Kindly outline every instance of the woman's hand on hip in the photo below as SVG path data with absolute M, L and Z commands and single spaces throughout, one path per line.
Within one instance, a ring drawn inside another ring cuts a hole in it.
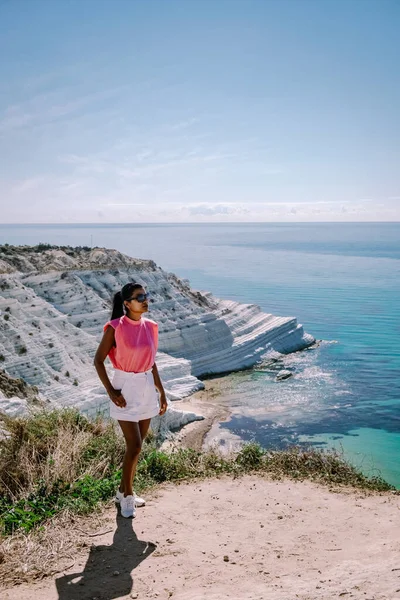
M 168 406 L 166 397 L 165 394 L 165 393 L 160 395 L 160 409 L 159 414 L 160 416 L 164 415 L 167 410 Z
M 121 408 L 125 407 L 126 405 L 126 401 L 121 392 L 121 390 L 112 389 L 109 393 L 109 396 L 112 402 L 117 406 Z

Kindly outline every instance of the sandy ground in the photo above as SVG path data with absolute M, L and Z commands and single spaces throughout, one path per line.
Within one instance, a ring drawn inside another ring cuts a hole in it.
M 372 600 L 400 598 L 400 496 L 391 493 L 368 495 L 357 492 L 335 492 L 308 482 L 273 481 L 257 476 L 246 476 L 236 480 L 228 478 L 176 485 L 167 484 L 149 499 L 133 521 L 118 516 L 115 507 L 106 511 L 99 531 L 107 533 L 84 539 L 73 566 L 66 567 L 53 579 L 3 590 L 0 594 L 3 600 L 106 600 L 127 598 L 190 600 L 315 600 L 338 598 Z

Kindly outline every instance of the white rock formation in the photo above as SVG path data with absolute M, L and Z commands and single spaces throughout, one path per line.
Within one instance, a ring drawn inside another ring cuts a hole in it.
M 12 417 L 21 416 L 27 412 L 28 408 L 28 401 L 24 398 L 20 398 L 16 396 L 13 396 L 9 398 L 0 392 L 0 412 L 5 413 Z
M 215 299 L 210 293 L 194 292 L 186 281 L 164 271 L 151 261 L 131 259 L 114 250 L 61 248 L 38 251 L 28 247 L 4 247 L 0 249 L 0 365 L 11 377 L 21 377 L 28 383 L 38 386 L 41 396 L 57 405 L 78 407 L 83 413 L 91 415 L 108 410 L 108 398 L 93 367 L 93 357 L 102 333 L 102 326 L 109 319 L 112 295 L 127 282 L 134 280 L 144 285 L 151 294 L 150 317 L 159 323 L 159 351 L 156 361 L 170 401 L 182 398 L 205 386 L 197 377 L 251 367 L 267 352 L 276 351 L 283 353 L 299 350 L 315 342 L 292 317 L 278 317 L 264 313 L 256 306 Z M 186 421 L 195 419 L 196 415 L 169 410 L 167 427 L 178 428 Z
M 287 380 L 287 379 L 292 377 L 293 375 L 293 373 L 291 371 L 284 369 L 278 372 L 276 376 L 276 381 L 282 381 Z

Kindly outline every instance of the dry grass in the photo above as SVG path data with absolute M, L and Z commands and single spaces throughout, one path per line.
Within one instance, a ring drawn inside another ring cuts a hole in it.
M 123 440 L 112 423 L 99 422 L 90 422 L 74 410 L 60 410 L 48 412 L 40 412 L 28 417 L 11 418 L 0 414 L 0 425 L 4 436 L 0 440 L 0 494 L 14 501 L 24 498 L 37 491 L 38 485 L 47 493 L 59 482 L 70 484 L 85 476 L 102 477 L 111 469 L 120 464 L 124 450 Z
M 94 493 L 90 485 L 97 482 L 101 485 L 109 478 L 111 484 L 106 497 L 114 490 L 112 477 L 118 469 L 124 450 L 124 440 L 111 422 L 90 422 L 73 410 L 59 410 L 48 412 L 39 412 L 30 416 L 12 419 L 4 415 L 0 416 L 1 437 L 0 442 L 0 506 L 5 523 L 7 514 L 14 511 L 16 506 L 26 513 L 26 527 L 14 530 L 13 535 L 3 535 L 0 546 L 0 579 L 3 586 L 15 585 L 53 575 L 60 569 L 72 566 L 79 552 L 79 548 L 87 545 L 88 535 L 84 532 L 99 527 L 99 510 L 92 510 L 97 505 L 102 507 L 101 501 L 93 503 L 90 497 Z M 88 481 L 87 488 L 81 488 L 83 497 L 86 493 L 89 498 L 72 498 L 73 503 L 67 501 L 73 485 Z M 28 515 L 31 510 L 39 515 L 38 524 Z M 90 516 L 84 515 L 86 507 L 90 507 Z M 31 503 L 36 503 L 32 510 Z
M 5 469 L 1 469 L 2 476 L 1 483 L 5 489 L 12 497 L 17 498 L 31 494 L 37 486 L 39 480 L 46 489 L 51 489 L 56 481 L 74 481 L 78 475 L 80 468 L 80 458 L 82 451 L 90 440 L 91 434 L 84 431 L 78 431 L 73 427 L 68 425 L 56 431 L 45 451 L 47 460 L 43 460 L 43 453 L 29 443 L 21 445 L 15 455 L 14 464 Z M 23 464 L 23 471 L 18 471 Z

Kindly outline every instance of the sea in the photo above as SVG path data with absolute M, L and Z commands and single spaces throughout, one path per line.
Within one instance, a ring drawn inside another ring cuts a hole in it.
M 164 269 L 190 281 L 192 288 L 210 291 L 217 297 L 258 305 L 266 312 L 284 316 L 295 316 L 307 331 L 319 341 L 315 348 L 286 356 L 276 364 L 264 364 L 229 376 L 228 399 L 232 413 L 230 419 L 219 424 L 216 434 L 222 442 L 226 439 L 254 440 L 267 448 L 285 448 L 293 444 L 336 449 L 369 476 L 380 476 L 400 489 L 400 223 L 245 223 L 197 224 L 103 224 L 55 225 L 0 225 L 0 243 L 27 244 L 47 243 L 61 245 L 97 246 L 117 249 L 133 257 L 151 259 Z M 294 376 L 278 383 L 275 374 L 282 368 L 290 370 Z

